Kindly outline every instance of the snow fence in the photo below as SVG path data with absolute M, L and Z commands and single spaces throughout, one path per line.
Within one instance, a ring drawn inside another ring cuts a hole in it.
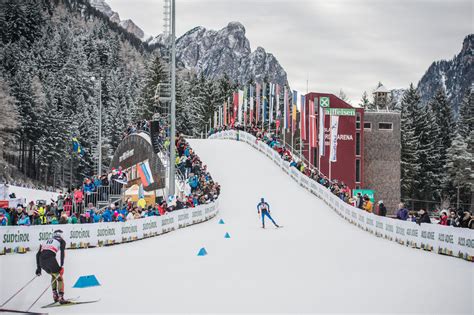
M 61 229 L 68 248 L 84 248 L 124 243 L 142 239 L 159 235 L 192 225 L 206 221 L 216 216 L 218 212 L 218 199 L 215 202 L 190 208 L 174 211 L 162 216 L 154 216 L 123 222 L 117 222 L 81 224 L 47 225 L 23 226 L 4 226 L 0 227 L 0 236 L 1 242 L 0 254 L 15 252 L 20 253 L 24 253 L 31 250 L 37 250 L 40 244 L 52 236 L 54 230 Z
M 351 223 L 366 231 L 375 235 L 407 246 L 441 254 L 458 257 L 470 261 L 474 261 L 474 230 L 434 224 L 423 224 L 419 225 L 413 222 L 398 220 L 373 214 L 363 211 L 344 202 L 332 193 L 325 187 L 303 174 L 295 168 L 289 166 L 289 162 L 284 161 L 277 152 L 263 142 L 259 141 L 253 135 L 242 131 L 228 130 L 211 135 L 208 139 L 226 139 L 242 141 L 260 151 L 273 161 L 279 167 L 300 185 L 321 199 L 340 216 Z

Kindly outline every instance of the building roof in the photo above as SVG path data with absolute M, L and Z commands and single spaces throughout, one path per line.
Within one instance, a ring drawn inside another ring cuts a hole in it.
M 389 90 L 382 84 L 372 93 L 389 93 Z

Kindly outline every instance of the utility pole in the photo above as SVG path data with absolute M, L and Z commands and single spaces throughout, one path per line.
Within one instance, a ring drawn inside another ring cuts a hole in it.
M 170 123 L 170 152 L 169 185 L 169 195 L 175 195 L 175 143 L 175 139 L 176 133 L 175 129 L 176 93 L 176 56 L 175 23 L 175 18 L 176 14 L 175 3 L 176 0 L 171 0 L 171 100 Z
M 101 92 L 101 81 L 102 77 L 100 75 L 99 80 L 99 123 L 98 142 L 98 174 L 96 174 L 100 177 L 102 173 L 102 111 Z

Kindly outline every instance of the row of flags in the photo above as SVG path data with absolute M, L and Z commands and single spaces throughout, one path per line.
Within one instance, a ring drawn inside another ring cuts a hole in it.
M 251 124 L 262 127 L 269 126 L 275 123 L 276 127 L 276 132 L 279 133 L 281 127 L 286 131 L 291 131 L 292 135 L 299 129 L 301 138 L 305 141 L 309 139 L 311 147 L 317 147 L 317 137 L 315 105 L 311 99 L 309 102 L 309 109 L 306 108 L 306 96 L 296 90 L 290 91 L 285 87 L 281 87 L 280 85 L 271 83 L 256 83 L 255 86 L 250 85 L 241 90 L 233 92 L 232 98 L 223 103 L 214 113 L 213 124 L 214 128 L 225 126 L 235 126 L 237 123 L 244 126 Z M 298 106 L 300 109 L 300 119 L 298 126 L 297 118 Z M 307 123 L 307 115 L 310 121 Z M 283 106 L 283 114 L 281 111 Z
M 244 126 L 251 124 L 262 127 L 262 129 L 275 123 L 277 133 L 280 133 L 280 127 L 284 130 L 293 134 L 299 129 L 301 140 L 308 141 L 310 148 L 318 148 L 320 157 L 325 155 L 325 140 L 324 127 L 318 129 L 318 126 L 324 126 L 325 118 L 325 107 L 319 105 L 319 98 L 311 99 L 306 99 L 305 95 L 295 90 L 291 91 L 277 84 L 269 83 L 256 83 L 255 86 L 250 85 L 233 93 L 232 99 L 227 100 L 214 114 L 214 128 L 225 126 L 233 126 L 237 123 Z M 330 124 L 330 160 L 335 163 L 336 159 L 338 130 L 338 124 L 339 120 L 338 116 L 331 115 Z M 300 118 L 298 123 L 297 118 L 298 107 L 300 112 Z M 329 102 L 326 96 L 323 101 Z M 319 116 L 319 123 L 316 121 Z

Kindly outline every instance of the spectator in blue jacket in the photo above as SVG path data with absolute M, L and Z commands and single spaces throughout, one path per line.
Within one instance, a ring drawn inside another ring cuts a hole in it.
M 0 226 L 6 226 L 8 223 L 7 219 L 5 215 L 4 209 L 0 209 Z
M 408 209 L 403 205 L 405 204 L 401 203 L 399 205 L 399 210 L 397 212 L 397 219 L 404 220 L 405 222 L 408 218 Z
M 197 175 L 193 175 L 189 178 L 188 182 L 191 188 L 191 192 L 193 192 L 198 188 L 199 184 L 199 179 L 198 179 Z
M 30 224 L 30 220 L 27 214 L 23 212 L 20 217 L 17 224 L 20 225 L 25 225 L 29 226 Z
M 103 221 L 104 222 L 112 222 L 113 211 L 108 207 L 109 208 L 106 208 L 102 215 Z
M 93 222 L 96 223 L 100 222 L 102 218 L 102 216 L 98 213 L 94 213 L 93 216 Z
M 84 182 L 83 189 L 83 190 L 85 194 L 89 194 L 95 191 L 95 186 L 93 182 L 88 178 L 86 178 Z

